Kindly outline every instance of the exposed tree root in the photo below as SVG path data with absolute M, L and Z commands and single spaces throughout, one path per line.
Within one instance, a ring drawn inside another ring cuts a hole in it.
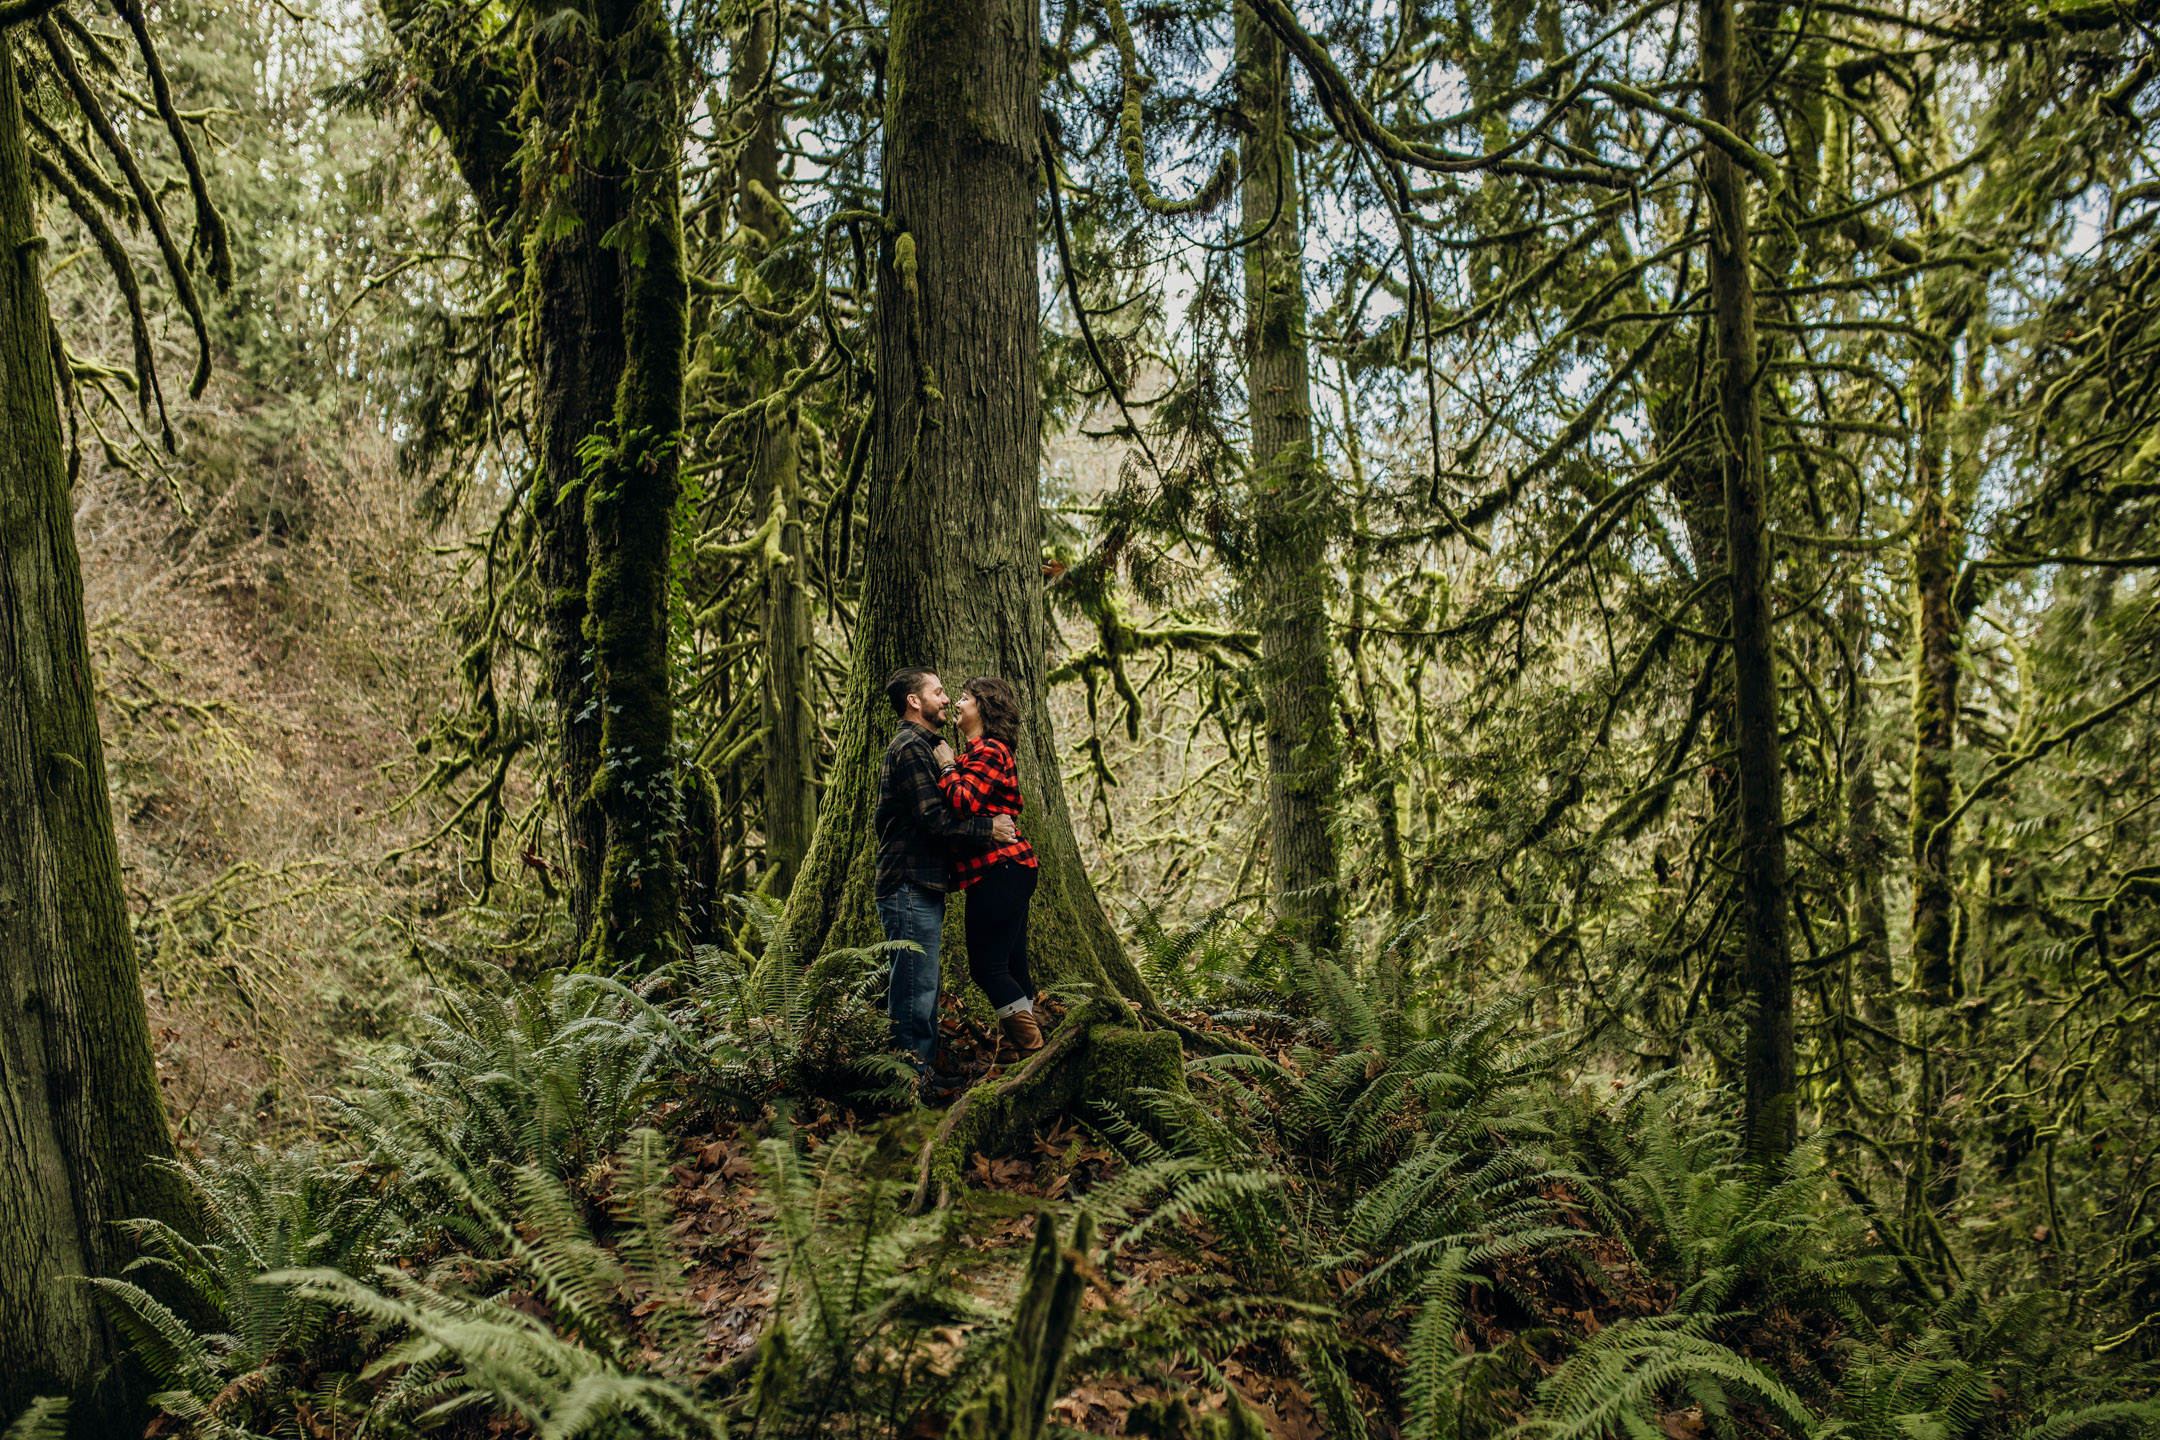
M 1176 1034 L 1166 1029 L 1142 1030 L 1126 1022 L 1132 1014 L 1124 1006 L 1098 1000 L 1070 1012 L 1037 1054 L 1004 1078 L 972 1088 L 956 1101 L 918 1155 L 918 1182 L 909 1208 L 919 1214 L 935 1194 L 948 1191 L 970 1153 L 1001 1154 L 1014 1148 L 1058 1114 L 1076 1107 L 1125 1107 L 1137 1089 L 1183 1089 L 1183 1051 Z
M 1205 1054 L 1214 1055 L 1234 1053 L 1256 1055 L 1265 1054 L 1260 1048 L 1234 1035 L 1197 1029 L 1160 1010 L 1149 1010 L 1146 1015 L 1149 1021 L 1174 1032 L 1182 1038 L 1185 1044 Z

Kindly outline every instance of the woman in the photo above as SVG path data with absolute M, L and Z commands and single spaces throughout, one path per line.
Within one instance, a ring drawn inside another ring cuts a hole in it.
M 1027 965 L 1028 911 L 1038 878 L 1037 857 L 1024 836 L 954 860 L 954 886 L 967 892 L 965 939 L 971 975 L 991 1003 L 1015 1059 L 1040 1049 L 1044 1041 L 1033 1008 L 1033 989 Z M 950 805 L 971 814 L 1018 816 L 1024 807 L 1014 756 L 1021 711 L 1013 687 L 996 677 L 977 676 L 968 680 L 955 707 L 964 748 L 938 782 Z

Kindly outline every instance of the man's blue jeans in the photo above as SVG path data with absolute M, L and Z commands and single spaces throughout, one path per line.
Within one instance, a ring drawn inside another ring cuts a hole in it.
M 923 1067 L 931 1066 L 936 1047 L 936 1013 L 940 987 L 939 955 L 946 894 L 905 882 L 891 894 L 879 896 L 876 905 L 887 941 L 911 941 L 921 949 L 892 951 L 887 1009 L 895 1048 L 913 1053 Z

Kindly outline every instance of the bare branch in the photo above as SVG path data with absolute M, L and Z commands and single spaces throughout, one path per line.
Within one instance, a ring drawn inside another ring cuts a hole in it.
M 202 307 L 184 258 L 171 233 L 162 210 L 137 161 L 83 75 L 70 46 L 49 15 L 39 23 L 39 35 L 56 68 L 99 139 L 119 165 L 156 240 L 179 299 L 192 324 L 198 344 L 198 363 L 188 393 L 198 397 L 207 383 L 210 369 L 210 340 Z
M 61 197 L 97 245 L 119 287 L 127 307 L 133 339 L 138 406 L 146 422 L 151 401 L 155 401 L 167 448 L 173 448 L 172 432 L 156 372 L 150 334 L 138 279 L 130 258 L 96 202 L 46 156 L 34 150 L 30 153 L 33 166 Z
M 0 0 L 0 29 L 41 20 L 59 4 L 62 0 Z
M 196 215 L 196 243 L 209 257 L 211 277 L 221 292 L 230 289 L 232 270 L 229 235 L 223 219 L 211 198 L 196 150 L 171 96 L 170 86 L 150 35 L 140 0 L 111 0 L 120 15 L 133 31 L 157 107 L 178 151 L 188 178 Z

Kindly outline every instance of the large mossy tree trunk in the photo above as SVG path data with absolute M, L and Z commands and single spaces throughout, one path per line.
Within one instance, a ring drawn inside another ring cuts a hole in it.
M 882 938 L 873 910 L 875 838 L 871 827 L 879 760 L 896 724 L 881 689 L 890 671 L 907 664 L 933 667 L 953 691 L 974 672 L 1006 678 L 1023 700 L 1018 765 L 1028 807 L 1020 823 L 1042 863 L 1031 923 L 1031 964 L 1038 985 L 1079 982 L 1139 1000 L 1148 995 L 1087 876 L 1073 830 L 1046 701 L 1047 618 L 1043 599 L 1039 471 L 1037 171 L 1040 163 L 1038 17 L 1034 0 L 897 0 L 890 15 L 882 171 L 888 233 L 879 252 L 876 321 L 878 403 L 864 587 L 836 756 L 821 798 L 816 834 L 788 910 L 788 946 L 797 959 Z
M 622 255 L 599 240 L 623 215 L 625 198 L 619 177 L 581 164 L 556 181 L 559 204 L 578 221 L 564 233 L 539 236 L 526 243 L 525 334 L 534 383 L 536 573 L 542 590 L 544 650 L 542 671 L 555 718 L 558 772 L 550 778 L 564 830 L 567 867 L 565 890 L 580 945 L 593 931 L 607 846 L 607 821 L 592 789 L 601 769 L 603 724 L 586 630 L 593 567 L 586 517 L 583 446 L 609 422 L 625 368 Z M 563 134 L 575 122 L 584 88 L 576 66 L 585 47 L 581 31 L 565 26 L 528 48 L 525 123 Z
M 786 898 L 809 850 L 815 819 L 816 710 L 811 665 L 813 643 L 798 408 L 790 404 L 753 419 L 752 477 L 760 524 L 773 523 L 777 534 L 766 554 L 762 644 L 764 658 L 761 712 L 765 735 L 762 816 L 771 894 Z M 775 264 L 770 257 L 789 230 L 789 216 L 780 199 L 779 100 L 765 80 L 774 43 L 773 10 L 759 8 L 738 46 L 730 87 L 737 103 L 756 106 L 738 169 L 736 209 L 745 237 L 752 240 L 743 284 L 767 313 L 788 314 L 795 310 L 807 272 L 792 256 Z M 787 367 L 797 359 L 776 335 L 747 358 L 755 398 L 776 396 L 785 389 Z
M 1303 265 L 1303 206 L 1290 123 L 1288 55 L 1279 37 L 1244 3 L 1235 9 L 1235 71 L 1240 116 L 1241 220 L 1244 234 L 1261 236 L 1242 250 L 1246 314 L 1246 362 L 1255 532 L 1249 579 L 1261 649 L 1260 671 L 1268 755 L 1269 861 L 1277 913 L 1318 950 L 1340 946 L 1344 907 L 1334 829 L 1343 755 L 1326 599 L 1334 586 L 1326 554 L 1335 502 L 1314 445 Z
M 1854 968 L 1861 985 L 1858 1001 L 1861 1017 L 1878 1029 L 1894 1033 L 1896 1024 L 1887 909 L 1883 898 L 1890 849 L 1882 828 L 1877 767 L 1880 758 L 1872 731 L 1871 700 L 1865 678 L 1872 647 L 1866 605 L 1857 582 L 1846 585 L 1837 616 L 1847 649 L 1845 711 L 1847 746 L 1839 758 L 1846 792 L 1841 840 L 1845 868 L 1853 884 L 1850 903 L 1852 941 L 1858 946 Z M 1868 1047 L 1882 1053 L 1881 1041 L 1871 1039 Z
M 1920 329 L 1924 338 L 1914 377 L 1914 524 L 1910 555 L 1914 621 L 1909 835 L 1912 866 L 1910 929 L 1911 988 L 1917 998 L 1918 1076 L 1923 1163 L 1917 1167 L 1916 1194 L 1938 1208 L 1955 1197 L 1958 1160 L 1954 1120 L 1941 1112 L 1956 1083 L 1948 1070 L 1953 1008 L 1959 992 L 1957 954 L 1960 907 L 1952 873 L 1955 795 L 1954 767 L 1965 625 L 1973 588 L 1965 580 L 1965 517 L 1971 502 L 1969 487 L 1955 482 L 1949 435 L 1955 411 L 1955 351 L 1966 321 L 1939 283 L 1922 289 Z
M 585 518 L 590 554 L 586 625 L 600 722 L 600 766 L 589 791 L 606 824 L 595 918 L 584 947 L 587 963 L 604 972 L 645 972 L 683 957 L 687 946 L 677 845 L 683 817 L 671 667 L 670 586 L 679 482 L 688 328 L 688 289 L 680 202 L 681 62 L 666 15 L 656 0 L 602 0 L 592 7 L 595 40 L 583 66 L 570 69 L 603 119 L 591 119 L 584 163 L 619 186 L 623 217 L 609 228 L 581 218 L 581 225 L 620 255 L 622 369 L 601 445 L 594 446 L 585 489 Z
M 1732 655 L 1743 933 L 1742 989 L 1748 1012 L 1742 1061 L 1748 1151 L 1758 1163 L 1772 1163 L 1790 1151 L 1796 1139 L 1797 1107 L 1781 751 L 1766 498 L 1766 465 L 1757 387 L 1759 368 L 1746 175 L 1734 158 L 1718 145 L 1708 145 L 1701 161 L 1714 238 L 1707 248 L 1718 384 Z M 1741 46 L 1732 0 L 1701 0 L 1698 31 L 1704 117 L 1734 133 L 1747 133 L 1739 121 Z
M 546 779 L 565 833 L 563 887 L 577 937 L 590 933 L 606 846 L 605 818 L 590 794 L 601 755 L 601 726 L 584 632 L 590 577 L 580 447 L 610 416 L 624 366 L 620 254 L 599 241 L 622 211 L 619 182 L 580 166 L 558 187 L 563 212 L 585 221 L 542 241 L 524 239 L 523 180 L 518 162 L 521 120 L 564 126 L 575 117 L 579 90 L 567 71 L 573 42 L 564 35 L 521 58 L 509 42 L 492 48 L 421 0 L 382 0 L 383 13 L 413 80 L 419 105 L 438 128 L 500 257 L 521 270 L 517 302 L 524 348 L 532 379 L 532 542 L 542 610 L 542 681 L 554 718 L 554 771 Z M 522 58 L 536 80 L 529 94 L 518 78 Z M 521 96 L 531 114 L 518 113 Z
M 529 18 L 492 45 L 414 0 L 384 0 L 384 12 L 418 84 L 418 100 L 440 129 L 498 247 L 521 270 L 517 303 L 533 384 L 533 543 L 542 596 L 543 676 L 556 717 L 557 769 L 550 777 L 565 825 L 570 910 L 585 962 L 608 969 L 647 969 L 679 954 L 682 924 L 676 843 L 683 810 L 677 779 L 667 613 L 678 485 L 688 304 L 678 191 L 682 133 L 680 61 L 665 12 L 640 0 L 592 0 Z
M 33 208 L 22 104 L 9 39 L 0 31 L 0 410 L 8 443 L 0 447 L 0 987 L 0 1299 L 0 1425 L 40 1393 L 77 1396 L 72 1434 L 138 1434 L 144 1416 L 129 1414 L 134 1389 L 112 1365 L 120 1349 L 83 1276 L 116 1274 L 133 1256 L 119 1221 L 148 1216 L 191 1232 L 195 1211 L 184 1182 L 166 1163 L 176 1156 L 159 1087 L 110 811 L 53 363 L 53 336 L 40 271 L 43 249 Z

